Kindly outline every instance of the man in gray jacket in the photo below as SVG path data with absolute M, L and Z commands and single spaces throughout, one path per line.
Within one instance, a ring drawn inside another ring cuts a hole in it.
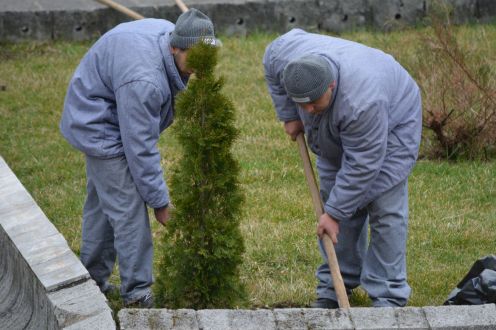
M 416 161 L 421 135 L 421 101 L 419 89 L 414 81 L 394 58 L 379 50 L 346 40 L 309 33 L 299 29 L 295 29 L 274 40 L 267 48 L 264 57 L 265 76 L 279 120 L 283 121 L 285 130 L 293 139 L 302 131 L 306 134 L 310 148 L 317 156 L 317 166 L 325 213 L 321 216 L 317 229 L 318 237 L 327 232 L 334 243 L 344 282 L 348 292 L 360 285 L 366 290 L 375 307 L 403 306 L 407 303 L 411 290 L 407 282 L 405 261 L 408 215 L 408 198 L 407 179 Z M 316 272 L 319 283 L 317 289 L 317 301 L 311 306 L 319 308 L 337 308 L 337 300 L 323 248 L 319 240 L 320 249 L 324 262 Z M 367 242 L 367 221 L 370 226 L 370 242 Z
M 151 294 L 153 250 L 147 206 L 153 208 L 156 219 L 164 226 L 169 218 L 169 194 L 163 175 L 157 143 L 161 132 L 172 124 L 174 113 L 174 101 L 178 92 L 184 89 L 191 72 L 186 64 L 188 49 L 199 41 L 215 43 L 214 29 L 211 21 L 206 15 L 195 9 L 191 9 L 180 16 L 175 24 L 162 19 L 147 19 L 121 24 L 105 34 L 94 44 L 81 61 L 70 82 L 65 101 L 60 127 L 63 136 L 75 147 L 86 155 L 87 195 L 83 213 L 81 260 L 103 292 L 107 292 L 113 287 L 107 283 L 117 256 L 121 281 L 121 295 L 126 306 L 151 307 L 153 302 Z

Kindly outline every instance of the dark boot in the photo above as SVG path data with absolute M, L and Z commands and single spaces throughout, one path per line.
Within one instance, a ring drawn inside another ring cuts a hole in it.
M 316 301 L 311 304 L 311 308 L 333 309 L 335 309 L 339 308 L 339 306 L 337 302 L 331 299 L 325 298 L 318 298 Z
M 128 308 L 152 308 L 153 306 L 153 297 L 151 293 L 149 293 L 144 296 L 136 300 L 131 302 L 125 303 L 125 307 Z

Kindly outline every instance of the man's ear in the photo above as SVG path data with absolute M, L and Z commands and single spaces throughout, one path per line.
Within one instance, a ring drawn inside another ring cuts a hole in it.
M 336 84 L 336 80 L 335 80 L 331 82 L 329 86 L 332 90 L 335 88 L 337 83 Z
M 171 52 L 174 56 L 175 55 L 180 51 L 180 48 L 175 47 L 171 46 Z

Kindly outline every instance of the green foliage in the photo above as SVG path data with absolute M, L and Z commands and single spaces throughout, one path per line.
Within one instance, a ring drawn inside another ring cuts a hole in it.
M 195 71 L 196 77 L 189 82 L 188 87 L 178 98 L 176 106 L 176 122 L 174 126 L 174 133 L 182 147 L 182 157 L 173 168 L 170 183 L 172 199 L 175 207 L 172 218 L 163 237 L 164 254 L 161 261 L 160 272 L 156 287 L 157 302 L 173 308 L 230 308 L 241 302 L 244 296 L 244 291 L 239 279 L 239 268 L 244 250 L 244 246 L 239 227 L 239 217 L 242 200 L 238 181 L 239 167 L 230 150 L 238 134 L 234 124 L 234 106 L 222 93 L 222 80 L 216 78 L 213 74 L 217 58 L 217 49 L 202 43 L 189 50 L 187 65 Z

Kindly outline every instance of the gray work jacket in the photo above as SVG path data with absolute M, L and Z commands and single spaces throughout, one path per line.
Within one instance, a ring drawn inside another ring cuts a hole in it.
M 281 121 L 302 120 L 311 150 L 325 161 L 328 171 L 335 171 L 335 182 L 324 205 L 325 212 L 338 220 L 348 220 L 358 209 L 363 207 L 400 182 L 406 179 L 414 166 L 418 153 L 422 128 L 420 91 L 417 85 L 405 69 L 391 56 L 379 50 L 354 42 L 332 37 L 308 33 L 300 29 L 294 29 L 275 40 L 267 47 L 264 57 L 265 77 L 278 117 Z M 287 63 L 307 54 L 315 54 L 323 56 L 328 62 L 337 79 L 337 85 L 329 108 L 322 114 L 312 115 L 297 106 L 287 95 L 281 81 L 282 72 Z
M 185 81 L 180 76 L 169 48 L 169 33 L 174 30 L 174 24 L 165 20 L 157 19 L 144 19 L 118 25 L 101 37 L 86 54 L 77 68 L 70 82 L 65 100 L 64 109 L 60 125 L 61 133 L 73 146 L 89 156 L 106 159 L 125 155 L 131 174 L 141 196 L 150 207 L 157 208 L 169 204 L 169 194 L 163 175 L 157 143 L 161 132 L 172 123 L 174 114 L 174 98 L 177 93 L 185 88 Z

